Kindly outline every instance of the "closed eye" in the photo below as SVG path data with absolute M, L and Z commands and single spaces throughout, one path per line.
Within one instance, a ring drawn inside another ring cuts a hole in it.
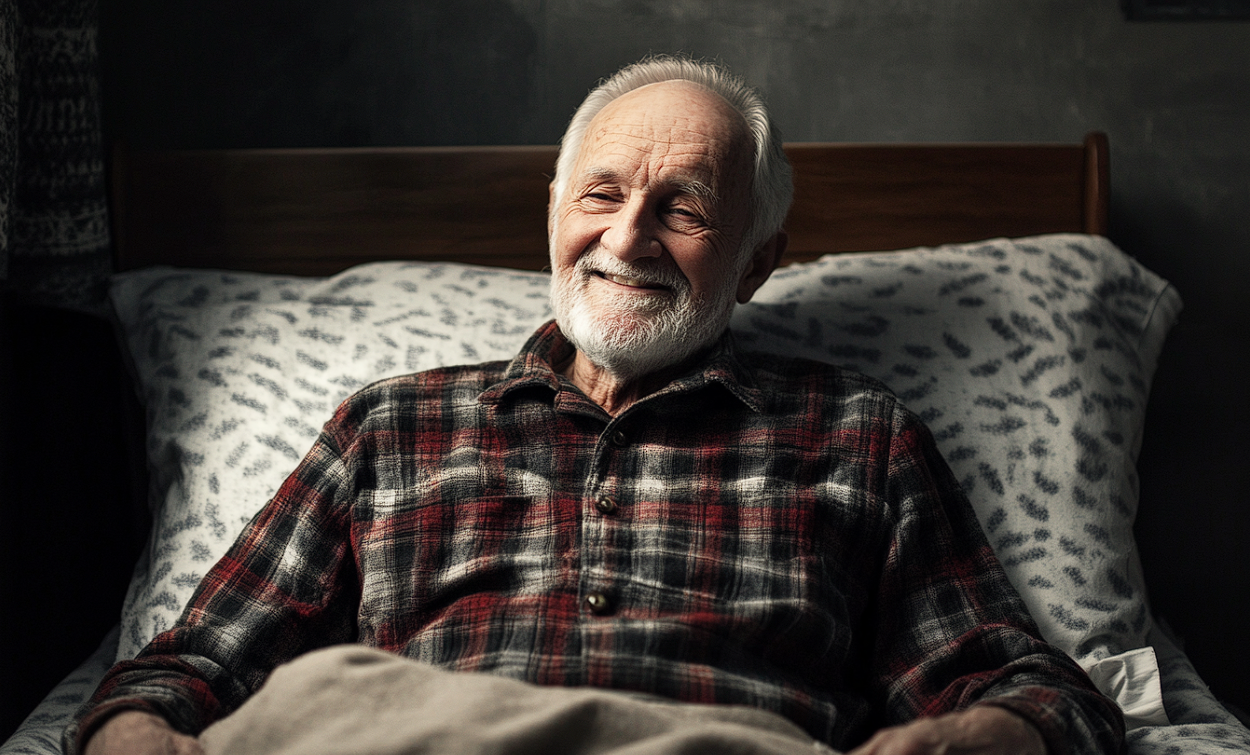
M 700 210 L 683 203 L 674 203 L 664 207 L 661 213 L 667 226 L 673 230 L 685 232 L 697 231 L 709 226 L 708 220 Z
M 586 210 L 604 210 L 614 207 L 620 203 L 619 197 L 613 193 L 601 191 L 591 191 L 582 195 L 579 201 Z

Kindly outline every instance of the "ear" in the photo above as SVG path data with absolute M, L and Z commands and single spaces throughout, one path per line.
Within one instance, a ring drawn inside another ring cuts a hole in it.
M 788 244 L 788 236 L 783 229 L 759 247 L 754 254 L 752 262 L 739 280 L 736 295 L 736 300 L 740 305 L 748 302 L 778 266 Z

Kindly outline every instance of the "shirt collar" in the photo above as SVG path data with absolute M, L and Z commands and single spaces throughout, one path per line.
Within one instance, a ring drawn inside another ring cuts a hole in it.
M 518 392 L 528 388 L 541 388 L 556 394 L 562 387 L 575 390 L 571 383 L 557 372 L 556 367 L 571 358 L 574 348 L 562 334 L 556 322 L 552 320 L 544 324 L 532 335 L 518 354 L 509 364 L 501 380 L 480 393 L 479 402 L 498 404 L 505 402 Z M 693 392 L 714 384 L 722 386 L 754 412 L 761 412 L 765 403 L 763 393 L 757 387 L 752 371 L 739 357 L 732 334 L 727 330 L 717 342 L 694 361 L 688 369 L 681 372 L 664 388 L 648 396 L 642 403 L 663 395 Z

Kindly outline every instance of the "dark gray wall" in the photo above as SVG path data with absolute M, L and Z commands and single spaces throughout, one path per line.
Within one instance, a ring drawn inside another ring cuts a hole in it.
M 1129 23 L 1114 0 L 617 0 L 229 0 L 192 4 L 147 0 L 101 0 L 106 130 L 136 146 L 318 146 L 554 143 L 576 104 L 596 79 L 648 52 L 681 51 L 722 60 L 766 90 L 787 139 L 836 141 L 1035 140 L 1078 141 L 1087 130 L 1106 130 L 1112 147 L 1112 239 L 1179 287 L 1188 306 L 1158 371 L 1142 461 L 1142 508 L 1138 529 L 1156 607 L 1187 642 L 1187 650 L 1217 695 L 1250 709 L 1250 656 L 1240 646 L 1250 632 L 1250 572 L 1242 543 L 1250 533 L 1250 392 L 1240 382 L 1250 366 L 1250 299 L 1243 293 L 1250 271 L 1250 25 L 1243 23 Z

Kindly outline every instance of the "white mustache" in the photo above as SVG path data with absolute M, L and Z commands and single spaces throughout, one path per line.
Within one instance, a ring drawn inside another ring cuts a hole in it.
M 584 279 L 596 274 L 617 278 L 628 285 L 647 287 L 661 287 L 666 288 L 679 295 L 690 292 L 690 283 L 678 270 L 667 267 L 644 267 L 619 260 L 597 246 L 582 254 L 575 263 L 574 272 Z

